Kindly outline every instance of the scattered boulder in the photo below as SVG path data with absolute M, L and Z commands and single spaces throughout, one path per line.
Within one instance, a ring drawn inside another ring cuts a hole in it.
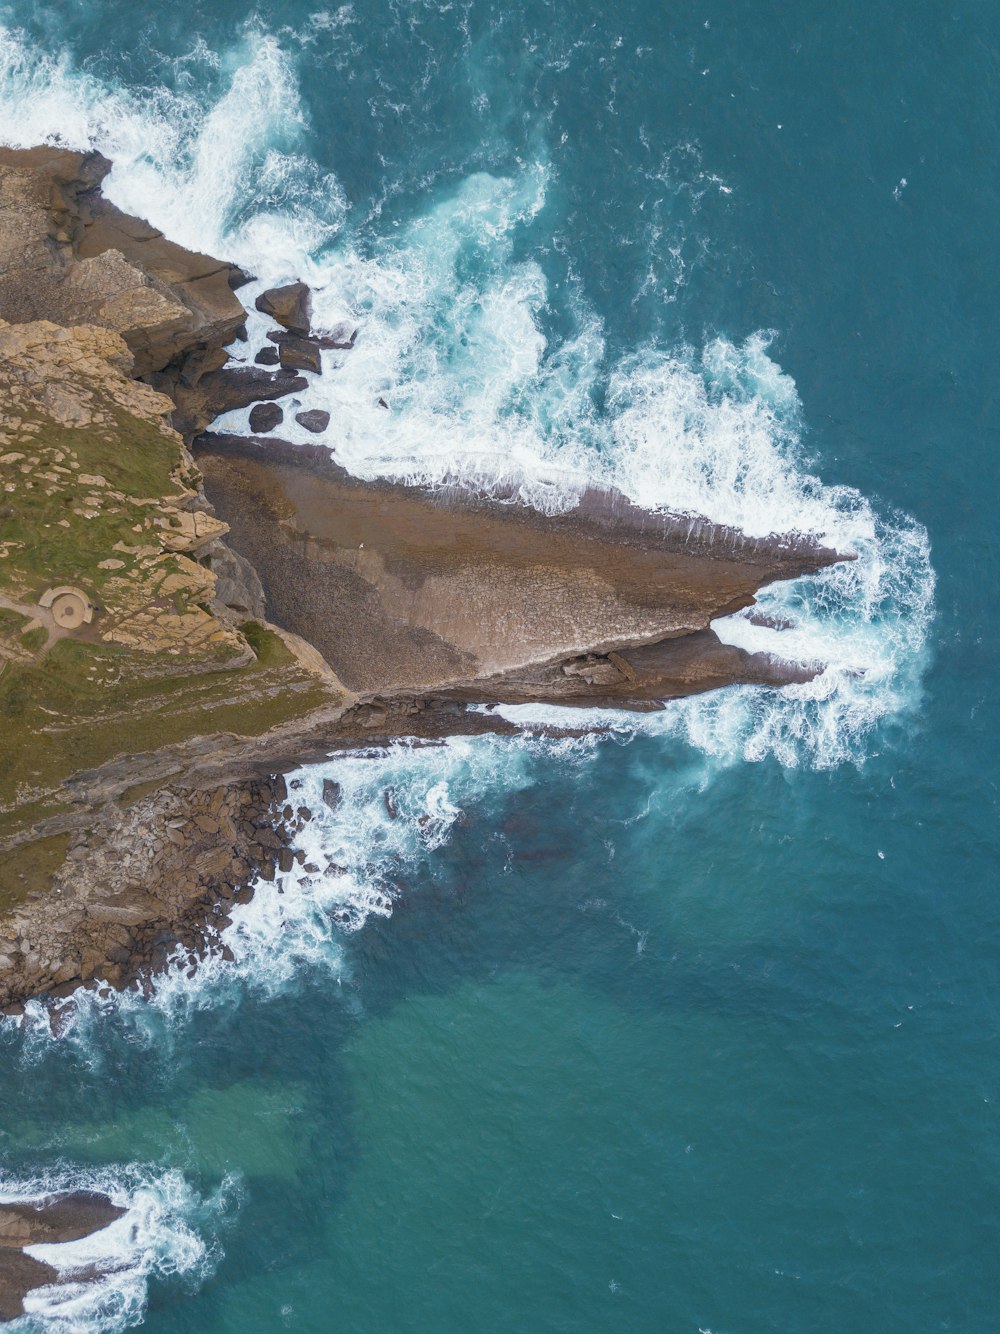
M 315 340 L 305 338 L 291 337 L 282 340 L 279 346 L 279 358 L 281 367 L 287 370 L 306 370 L 316 374 L 322 373 L 320 346 Z
M 260 349 L 255 356 L 255 363 L 260 365 L 273 366 L 277 365 L 279 361 L 279 353 L 277 348 L 273 346 L 269 346 Z
M 152 377 L 153 386 L 169 393 L 177 405 L 172 417 L 174 427 L 189 438 L 199 433 L 215 417 L 229 411 L 250 406 L 259 401 L 276 399 L 306 389 L 309 381 L 291 371 L 280 369 L 272 373 L 259 366 L 226 367 L 203 376 L 195 387 L 178 382 L 167 383 L 164 376 Z
M 322 798 L 324 802 L 331 811 L 336 811 L 340 805 L 342 800 L 342 786 L 337 782 L 330 779 L 324 779 L 323 785 Z
M 267 315 L 293 333 L 307 336 L 310 329 L 311 299 L 310 289 L 305 283 L 297 282 L 280 287 L 267 290 L 258 297 L 255 304 L 257 310 Z
M 322 433 L 329 425 L 330 413 L 326 411 L 317 409 L 310 409 L 296 414 L 295 419 L 297 423 L 307 430 L 313 433 Z
M 282 408 L 275 402 L 256 403 L 249 413 L 249 423 L 251 431 L 255 433 L 265 433 L 271 431 L 283 421 L 284 415 Z

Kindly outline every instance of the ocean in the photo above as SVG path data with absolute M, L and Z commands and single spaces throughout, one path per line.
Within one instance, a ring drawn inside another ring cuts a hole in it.
M 289 777 L 314 812 L 309 856 L 324 869 L 263 885 L 226 933 L 235 961 L 163 978 L 151 1000 L 69 1006 L 55 1032 L 39 1009 L 0 1028 L 0 1197 L 28 1196 L 44 1183 L 106 1189 L 129 1213 L 87 1243 L 33 1251 L 67 1274 L 114 1259 L 103 1282 L 36 1292 L 22 1331 L 506 1331 L 662 1334 L 881 1334 L 998 1329 L 1000 912 L 997 905 L 997 539 L 1000 9 L 985 0 L 788 4 L 775 0 L 629 0 L 617 6 L 537 0 L 360 0 L 325 10 L 303 0 L 261 6 L 189 0 L 146 10 L 116 0 L 0 5 L 0 140 L 97 148 L 115 161 L 105 192 L 182 243 L 240 262 L 265 286 L 301 276 L 314 287 L 317 322 L 358 321 L 359 339 L 301 399 L 332 412 L 334 457 L 359 476 L 514 485 L 524 502 L 549 513 L 571 506 L 588 479 L 616 484 L 635 500 L 739 525 L 749 532 L 811 531 L 858 560 L 762 594 L 763 608 L 792 623 L 780 646 L 826 669 L 808 686 L 728 689 L 643 716 L 592 714 L 601 734 L 556 742 L 531 729 L 554 711 L 510 708 L 524 734 L 344 755 Z M 728 641 L 766 650 L 778 633 L 733 616 L 715 627 Z M 345 791 L 335 814 L 319 800 L 325 775 Z

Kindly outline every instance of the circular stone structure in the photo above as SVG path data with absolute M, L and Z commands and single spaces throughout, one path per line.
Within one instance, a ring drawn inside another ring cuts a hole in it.
M 86 594 L 79 589 L 71 586 L 61 586 L 46 590 L 38 601 L 41 607 L 49 609 L 57 626 L 69 630 L 75 630 L 92 620 L 93 608 Z

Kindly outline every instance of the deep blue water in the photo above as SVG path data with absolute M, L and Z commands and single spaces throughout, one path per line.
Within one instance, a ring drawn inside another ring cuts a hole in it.
M 0 47 L 0 136 L 19 143 L 56 135 L 115 157 L 111 194 L 185 242 L 233 255 L 270 281 L 306 273 L 322 315 L 360 320 L 359 349 L 309 392 L 335 409 L 336 453 L 358 471 L 418 477 L 515 470 L 533 503 L 556 507 L 583 473 L 614 479 L 639 499 L 769 528 L 814 527 L 860 553 L 850 570 L 767 595 L 797 622 L 795 646 L 830 663 L 821 685 L 784 697 L 742 690 L 668 710 L 660 720 L 593 745 L 490 741 L 329 763 L 347 793 L 342 815 L 313 825 L 317 845 L 351 874 L 260 896 L 233 938 L 238 963 L 108 1016 L 85 1010 L 59 1041 L 34 1028 L 0 1035 L 0 1173 L 11 1191 L 39 1174 L 111 1185 L 132 1200 L 135 1235 L 114 1242 L 130 1267 L 97 1313 L 87 1301 L 65 1328 L 116 1328 L 141 1317 L 152 1330 L 450 1331 L 985 1331 L 997 1328 L 998 1135 L 997 667 L 998 83 L 1000 11 L 990 3 L 683 4 L 359 3 L 324 12 L 294 0 L 259 9 L 185 1 L 141 15 L 128 3 L 16 4 Z M 385 786 L 400 793 L 402 819 L 385 820 Z M 347 905 L 356 931 L 341 932 L 326 910 Z M 47 1303 L 36 1328 L 62 1328 Z

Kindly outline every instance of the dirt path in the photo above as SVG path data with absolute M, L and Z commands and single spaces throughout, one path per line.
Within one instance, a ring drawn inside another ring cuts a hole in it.
M 38 662 L 58 640 L 69 636 L 72 632 L 66 628 L 58 625 L 50 611 L 35 604 L 24 604 L 11 599 L 0 591 L 0 607 L 25 616 L 32 620 L 37 620 L 47 631 L 46 643 L 32 656 L 32 661 Z

